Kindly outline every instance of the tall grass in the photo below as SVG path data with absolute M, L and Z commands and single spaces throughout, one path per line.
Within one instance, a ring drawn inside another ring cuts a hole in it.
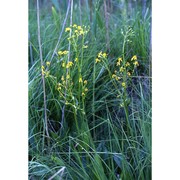
M 71 11 L 66 9 L 69 7 L 67 3 L 61 6 L 53 0 L 54 7 L 40 5 L 40 18 L 42 57 L 43 62 L 41 64 L 38 41 L 38 30 L 36 15 L 36 6 L 30 4 L 29 15 L 29 44 L 31 49 L 29 55 L 29 179 L 95 179 L 99 180 L 132 179 L 139 179 L 146 180 L 151 179 L 151 79 L 150 24 L 150 11 L 146 11 L 146 16 L 142 17 L 141 10 L 143 9 L 136 4 L 131 12 L 122 10 L 120 1 L 108 1 L 106 5 L 107 12 L 104 13 L 104 3 L 101 1 L 93 1 L 94 3 L 70 1 L 73 5 Z M 45 81 L 47 120 L 47 125 L 44 120 L 44 106 L 42 78 L 43 73 Z M 128 68 L 125 68 L 123 72 L 120 72 L 120 67 L 125 67 L 127 61 L 132 62 L 131 76 L 127 76 Z M 136 54 L 139 66 L 134 67 L 131 58 Z M 109 44 L 107 47 L 107 24 L 106 19 L 108 15 L 108 37 Z M 47 141 L 45 130 L 46 126 L 50 135 Z M 122 58 L 121 65 L 117 65 L 118 58 Z M 73 24 L 81 25 L 79 29 Z M 62 30 L 61 39 L 59 37 Z M 133 31 L 133 35 L 128 33 Z

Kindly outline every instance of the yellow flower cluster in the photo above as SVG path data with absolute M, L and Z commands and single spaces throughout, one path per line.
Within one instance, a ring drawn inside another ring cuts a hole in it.
M 120 66 L 121 62 L 122 62 L 122 58 L 118 58 L 116 66 Z
M 102 52 L 101 50 L 98 54 L 98 58 L 107 58 L 107 54 L 106 53 L 102 53 Z
M 131 61 L 136 60 L 137 60 L 137 56 L 135 54 L 131 59 Z
M 57 90 L 60 91 L 61 91 L 62 87 L 61 89 L 62 84 L 60 83 L 58 83 L 57 86 Z
M 116 62 L 116 66 L 118 66 L 119 70 L 117 71 L 116 69 L 112 75 L 112 79 L 115 79 L 117 81 L 121 80 L 120 81 L 122 88 L 127 88 L 128 78 L 126 77 L 130 77 L 134 72 L 134 70 L 139 64 L 137 60 L 137 56 L 135 55 L 130 59 L 129 59 L 126 61 L 120 57 L 118 58 Z
M 62 51 L 58 51 L 58 54 L 59 56 L 66 55 L 70 52 L 66 50 Z
M 107 55 L 104 51 L 104 54 L 101 50 L 98 54 L 96 60 L 95 58 L 95 63 L 97 63 L 102 62 L 100 61 L 104 58 L 107 58 Z
M 69 61 L 66 66 L 66 68 L 69 68 L 73 66 L 73 62 L 71 61 Z
M 86 86 L 88 82 L 87 80 L 84 80 L 83 84 L 82 95 L 84 97 L 88 91 L 88 88 Z
M 79 26 L 75 24 L 71 26 L 66 28 L 65 31 L 66 32 L 70 32 L 72 29 L 72 36 L 68 38 L 68 40 L 72 40 L 70 39 L 73 38 L 83 35 L 87 34 L 88 30 L 89 31 L 87 27 L 85 26 Z
M 46 71 L 44 66 L 41 67 L 42 75 L 45 75 L 45 78 L 49 77 L 50 73 L 50 71 Z
M 112 78 L 118 81 L 118 80 L 121 78 L 116 75 L 116 74 L 112 74 Z
M 135 54 L 131 59 L 131 61 L 135 61 L 133 62 L 134 66 L 139 66 L 139 64 L 137 60 L 137 56 Z
M 119 72 L 122 73 L 126 72 L 128 76 L 132 76 L 130 75 L 134 72 L 134 68 L 137 66 L 139 66 L 139 64 L 137 60 L 137 56 L 135 54 L 131 59 L 131 61 L 128 61 L 124 64 L 125 63 L 121 64 L 122 60 L 123 62 L 122 58 L 118 58 L 116 64 L 116 66 L 121 66 L 119 68 Z

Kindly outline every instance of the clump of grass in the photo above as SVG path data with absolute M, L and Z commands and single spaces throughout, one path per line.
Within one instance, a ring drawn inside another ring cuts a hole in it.
M 94 17 L 98 17 L 99 25 L 96 30 L 96 34 L 93 34 L 94 28 L 92 23 L 89 27 L 85 22 L 88 17 L 79 17 L 79 12 L 74 9 L 74 16 L 71 16 L 70 24 L 67 18 L 69 11 L 67 8 L 66 15 L 59 12 L 54 8 L 52 10 L 53 16 L 45 16 L 41 25 L 46 22 L 45 28 L 41 28 L 42 46 L 42 58 L 40 58 L 38 50 L 38 43 L 35 33 L 37 27 L 35 23 L 34 15 L 30 14 L 31 23 L 30 25 L 31 45 L 34 62 L 29 67 L 29 175 L 30 179 L 112 179 L 142 179 L 146 180 L 151 179 L 151 78 L 149 78 L 149 67 L 146 62 L 149 57 L 147 45 L 143 38 L 148 31 L 148 27 L 144 25 L 142 30 L 137 28 L 139 17 L 127 22 L 123 19 L 123 25 L 117 29 L 121 32 L 117 34 L 116 29 L 109 31 L 110 52 L 105 45 L 106 40 L 105 29 L 105 24 L 99 23 L 104 19 L 100 15 L 102 4 L 96 4 L 96 16 L 92 16 L 92 21 Z M 45 81 L 47 120 L 46 124 L 44 120 L 44 108 L 42 78 L 42 74 Z M 61 35 L 60 40 L 58 31 L 61 31 L 61 21 L 57 20 L 59 14 L 71 25 L 65 28 Z M 141 35 L 144 46 L 138 49 L 137 35 Z M 113 17 L 108 19 L 109 28 L 111 28 L 116 15 L 115 13 Z M 45 127 L 48 128 L 49 136 L 48 141 L 46 141 Z M 69 3 L 68 7 L 72 14 L 73 7 Z M 118 51 L 114 45 L 118 42 L 121 42 L 117 45 Z M 84 25 L 79 25 L 79 18 Z M 86 10 L 81 6 L 82 13 Z

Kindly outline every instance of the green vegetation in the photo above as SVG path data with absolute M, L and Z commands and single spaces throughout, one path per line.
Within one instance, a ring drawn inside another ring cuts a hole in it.
M 151 180 L 151 44 L 151 14 L 150 2 L 146 2 L 146 8 L 144 13 L 141 13 L 144 7 L 137 1 L 129 3 L 125 1 L 102 1 L 98 0 L 90 1 L 65 1 L 65 3 L 61 3 L 51 0 L 43 4 L 41 0 L 39 15 L 40 23 L 38 26 L 36 3 L 29 2 L 29 179 L 63 179 L 112 180 L 119 179 L 132 180 L 136 179 L 143 180 Z

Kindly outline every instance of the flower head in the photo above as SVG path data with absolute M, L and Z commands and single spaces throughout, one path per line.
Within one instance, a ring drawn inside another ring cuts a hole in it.
M 79 79 L 79 83 L 82 83 L 83 81 L 81 77 Z
M 71 61 L 69 61 L 66 66 L 66 68 L 72 67 L 73 66 L 73 62 Z
M 62 82 L 63 81 L 65 80 L 63 75 L 61 78 Z
M 108 56 L 106 55 L 108 54 L 104 53 L 101 55 L 105 58 Z
M 136 60 L 137 60 L 137 56 L 135 54 L 131 59 L 131 61 Z
M 123 72 L 124 70 L 124 68 L 122 67 L 120 67 L 120 72 Z
M 68 32 L 72 29 L 68 27 L 67 27 L 65 30 L 65 32 Z
M 122 62 L 122 58 L 118 58 L 118 62 Z
M 96 58 L 95 62 L 97 63 L 102 61 L 101 60 L 97 58 Z
M 123 81 L 121 85 L 125 88 L 126 87 L 126 83 L 124 82 Z
M 139 66 L 139 65 L 138 61 L 136 61 L 133 63 L 135 66 Z
M 101 50 L 98 54 L 98 58 L 100 58 L 102 56 L 102 52 Z
M 49 66 L 50 64 L 49 60 L 48 62 L 47 60 L 46 65 Z
M 126 64 L 126 67 L 130 66 L 130 63 L 128 61 Z
M 84 80 L 84 84 L 87 84 L 87 80 Z
M 68 74 L 67 73 L 66 79 L 70 79 L 70 75 Z
M 62 65 L 63 69 L 66 65 L 65 62 L 63 62 Z
M 70 52 L 66 50 L 64 51 L 58 51 L 58 54 L 59 56 L 68 54 Z
M 126 73 L 128 74 L 126 75 L 131 76 L 131 73 L 129 72 Z
M 116 64 L 116 66 L 120 66 L 120 62 L 118 61 Z

